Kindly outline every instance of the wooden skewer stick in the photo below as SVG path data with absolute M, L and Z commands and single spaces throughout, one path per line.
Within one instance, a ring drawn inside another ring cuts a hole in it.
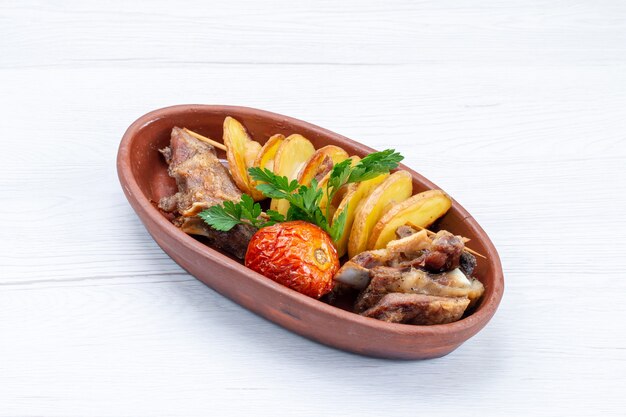
M 220 149 L 224 151 L 227 151 L 227 147 L 223 144 L 215 141 L 199 134 L 186 128 L 182 129 L 192 136 L 199 140 L 210 144 L 216 148 Z
M 411 227 L 422 230 L 425 230 L 428 235 L 432 236 L 436 235 L 436 233 L 418 225 L 408 222 L 407 224 Z M 484 259 L 488 259 L 483 255 L 467 247 L 464 247 L 464 250 L 472 254 L 480 257 Z
M 487 257 L 467 247 L 465 247 L 464 250 L 476 256 L 480 257 L 484 259 L 487 259 Z

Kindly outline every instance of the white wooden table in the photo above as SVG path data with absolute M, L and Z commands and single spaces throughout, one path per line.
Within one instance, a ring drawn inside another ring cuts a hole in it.
M 626 352 L 626 3 L 622 1 L 337 2 L 249 1 L 137 2 L 111 1 L 3 1 L 0 5 L 0 119 L 2 154 L 0 165 L 0 416 L 190 416 L 265 415 L 269 416 L 524 415 L 626 415 Z M 286 114 L 318 124 L 379 149 L 393 146 L 406 156 L 407 163 L 448 191 L 478 219 L 499 249 L 505 270 L 506 290 L 499 312 L 483 331 L 447 357 L 423 362 L 386 361 L 357 356 L 315 344 L 256 316 L 210 290 L 183 271 L 149 237 L 122 194 L 115 172 L 116 147 L 127 125 L 149 110 L 179 103 L 214 103 L 252 106 Z

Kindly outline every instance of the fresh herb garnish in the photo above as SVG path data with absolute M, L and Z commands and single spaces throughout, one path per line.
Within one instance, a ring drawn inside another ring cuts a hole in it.
M 366 156 L 353 166 L 351 164 L 353 160 L 347 159 L 334 165 L 330 175 L 326 189 L 327 199 L 326 216 L 329 217 L 330 213 L 330 203 L 335 195 L 344 184 L 354 183 L 369 180 L 396 168 L 398 164 L 403 158 L 400 154 L 391 149 L 373 153 Z
M 255 227 L 259 228 L 285 221 L 285 217 L 276 211 L 269 210 L 261 217 L 262 211 L 259 203 L 254 203 L 253 198 L 246 194 L 243 194 L 240 202 L 224 201 L 222 205 L 215 205 L 199 213 L 199 217 L 215 229 L 221 231 L 228 231 L 238 224 L 248 223 Z
M 369 154 L 353 166 L 351 158 L 335 164 L 330 174 L 325 190 L 328 204 L 324 213 L 320 207 L 320 202 L 324 194 L 324 190 L 318 186 L 318 182 L 314 178 L 309 186 L 299 184 L 297 180 L 290 180 L 286 177 L 277 175 L 270 170 L 254 167 L 248 169 L 250 178 L 259 182 L 256 188 L 269 198 L 287 200 L 290 205 L 286 216 L 270 209 L 263 216 L 259 204 L 254 202 L 252 198 L 246 194 L 242 195 L 241 202 L 237 203 L 226 201 L 221 205 L 213 206 L 199 214 L 204 221 L 217 230 L 228 231 L 238 224 L 247 223 L 260 228 L 279 222 L 295 220 L 303 220 L 317 225 L 329 234 L 334 241 L 338 241 L 344 233 L 347 210 L 343 210 L 333 222 L 330 218 L 330 204 L 333 198 L 340 188 L 346 184 L 369 180 L 396 168 L 403 157 L 392 149 Z

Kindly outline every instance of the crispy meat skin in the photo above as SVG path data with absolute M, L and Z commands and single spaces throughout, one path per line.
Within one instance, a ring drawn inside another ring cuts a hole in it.
M 176 211 L 182 215 L 187 217 L 195 215 L 204 209 L 214 205 L 219 204 L 225 200 L 240 201 L 241 193 L 234 183 L 229 173 L 220 162 L 216 155 L 215 150 L 210 144 L 200 141 L 187 133 L 182 129 L 175 126 L 172 130 L 170 147 L 160 150 L 169 164 L 169 175 L 175 179 L 179 190 L 175 195 L 161 199 L 158 206 L 163 210 L 169 212 Z
M 172 129 L 170 147 L 160 150 L 169 166 L 169 175 L 175 179 L 178 187 L 178 192 L 171 196 L 162 198 L 158 205 L 163 211 L 181 214 L 172 222 L 188 234 L 205 236 L 211 246 L 229 253 L 240 259 L 244 258 L 250 239 L 257 229 L 250 225 L 238 225 L 227 232 L 217 231 L 209 226 L 197 216 L 199 212 L 211 206 L 221 203 L 226 200 L 238 202 L 241 198 L 241 193 L 234 183 L 230 175 L 216 156 L 215 150 L 212 146 L 193 137 L 177 126 Z
M 419 294 L 390 293 L 386 295 L 373 307 L 362 313 L 365 316 L 388 322 L 424 325 L 430 325 L 450 323 L 459 320 L 462 316 L 469 302 L 468 298 L 461 298 L 441 297 Z

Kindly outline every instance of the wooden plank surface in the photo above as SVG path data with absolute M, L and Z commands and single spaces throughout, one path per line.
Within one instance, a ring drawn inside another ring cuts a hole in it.
M 623 269 L 626 239 L 626 5 L 620 1 L 552 2 L 318 2 L 314 3 L 233 1 L 213 3 L 199 1 L 134 3 L 110 0 L 105 2 L 6 1 L 0 4 L 0 120 L 3 155 L 0 174 L 0 416 L 339 415 L 623 415 L 626 404 L 622 391 L 626 383 L 626 274 Z M 115 174 L 116 147 L 126 127 L 137 117 L 155 108 L 182 103 L 213 103 L 247 105 L 287 114 L 325 127 L 379 149 L 394 145 L 412 166 L 459 200 L 487 230 L 501 254 L 507 286 L 499 312 L 484 330 L 446 358 L 421 362 L 400 362 L 364 358 L 321 346 L 292 334 L 252 314 L 200 284 L 169 259 L 149 237 L 124 198 Z

